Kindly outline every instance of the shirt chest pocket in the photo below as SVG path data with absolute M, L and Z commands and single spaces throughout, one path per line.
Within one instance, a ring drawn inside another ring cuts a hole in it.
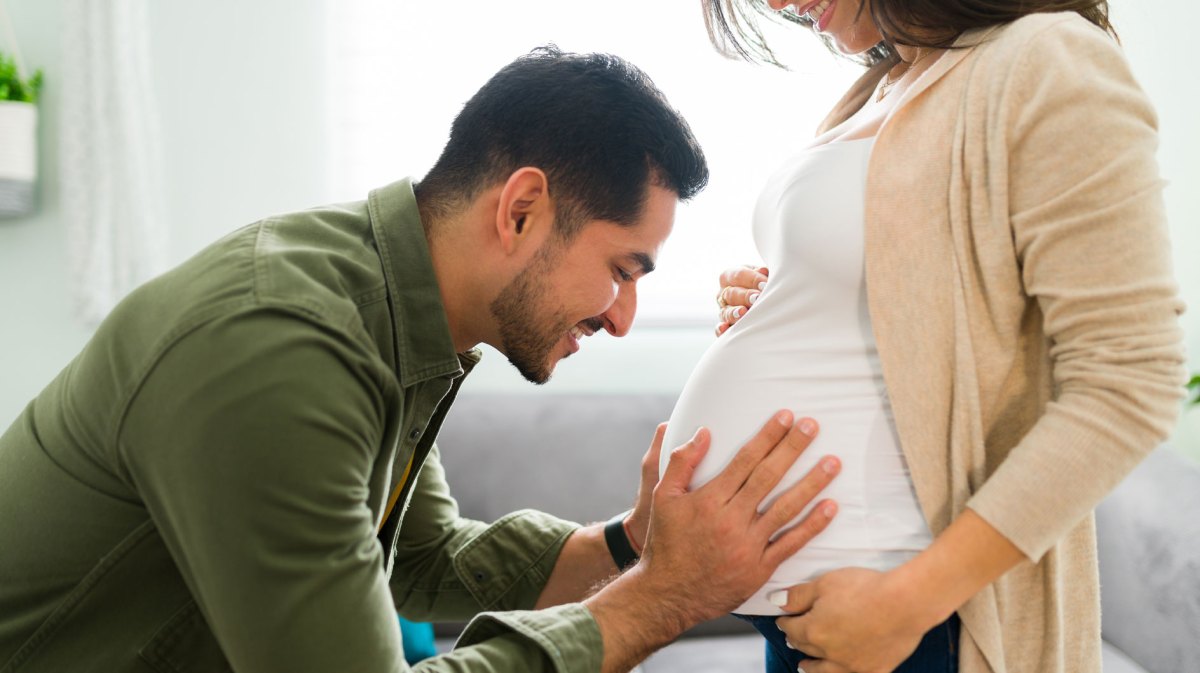
M 233 669 L 226 659 L 216 639 L 195 602 L 189 602 L 168 620 L 139 652 L 139 657 L 159 673 L 233 673 Z

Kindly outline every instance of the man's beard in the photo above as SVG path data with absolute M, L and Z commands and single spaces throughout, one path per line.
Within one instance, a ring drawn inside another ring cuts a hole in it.
M 540 385 L 549 380 L 553 370 L 550 354 L 552 350 L 571 327 L 570 323 L 561 326 L 552 324 L 556 317 L 566 312 L 560 307 L 546 306 L 546 279 L 558 260 L 558 245 L 550 241 L 535 257 L 529 266 L 523 270 L 503 289 L 489 307 L 498 325 L 502 347 L 511 364 L 529 381 Z

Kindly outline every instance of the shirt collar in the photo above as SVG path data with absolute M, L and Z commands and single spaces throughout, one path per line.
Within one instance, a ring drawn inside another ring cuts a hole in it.
M 455 378 L 468 372 L 481 357 L 477 348 L 461 354 L 455 352 L 424 229 L 421 222 L 411 179 L 404 179 L 370 192 L 368 199 L 368 208 L 375 240 L 381 260 L 387 289 L 396 351 L 396 371 L 402 386 L 410 386 L 433 378 L 449 376 Z

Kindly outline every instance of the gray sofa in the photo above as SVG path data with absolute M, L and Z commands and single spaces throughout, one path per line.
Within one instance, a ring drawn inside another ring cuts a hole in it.
M 447 418 L 438 440 L 450 485 L 465 516 L 489 521 L 516 509 L 535 508 L 581 523 L 602 520 L 631 506 L 637 486 L 640 458 L 648 446 L 656 424 L 668 418 L 675 398 L 664 395 L 557 395 L 540 392 L 526 395 L 462 394 Z M 1163 447 L 1146 460 L 1097 510 L 1102 592 L 1105 673 L 1193 673 L 1200 670 L 1200 468 Z M 642 664 L 643 673 L 703 672 L 760 673 L 763 669 L 762 639 L 742 622 L 726 617 L 695 628 Z M 459 625 L 435 625 L 441 647 L 448 648 Z

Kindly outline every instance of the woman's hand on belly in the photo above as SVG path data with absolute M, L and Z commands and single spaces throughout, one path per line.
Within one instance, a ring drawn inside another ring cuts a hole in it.
M 636 568 L 660 597 L 671 596 L 694 623 L 719 616 L 739 605 L 767 581 L 779 565 L 823 530 L 837 511 L 833 501 L 820 502 L 800 523 L 780 534 L 781 529 L 801 513 L 833 479 L 841 465 L 832 455 L 824 458 L 807 475 L 760 513 L 757 508 L 816 436 L 816 422 L 806 418 L 794 424 L 791 411 L 778 412 L 737 454 L 720 474 L 694 491 L 689 491 L 692 474 L 710 446 L 709 431 L 701 428 L 689 442 L 671 452 L 670 462 L 654 492 L 645 554 Z
M 719 321 L 716 327 L 716 335 L 720 336 L 742 317 L 756 301 L 765 287 L 769 273 L 766 267 L 748 266 L 729 268 L 720 274 L 719 281 L 720 288 L 717 297 L 719 311 Z
M 858 673 L 886 673 L 894 670 L 914 652 L 931 625 L 912 611 L 913 603 L 910 594 L 895 585 L 897 574 L 859 568 L 847 568 L 826 573 L 816 580 L 776 592 L 769 597 L 777 606 L 786 596 L 785 610 L 798 616 L 778 618 L 777 625 L 786 634 L 788 645 L 810 656 L 800 666 L 805 673 L 840 673 L 850 671 Z

